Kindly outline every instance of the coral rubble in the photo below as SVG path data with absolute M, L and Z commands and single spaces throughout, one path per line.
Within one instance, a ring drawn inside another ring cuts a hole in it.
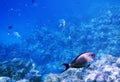
M 50 74 L 46 77 L 45 82 L 119 82 L 120 80 L 120 68 L 118 64 L 119 58 L 113 57 L 112 55 L 108 55 L 104 57 L 102 57 L 98 60 L 97 60 L 88 68 L 82 68 L 74 69 L 76 68 L 71 68 L 68 70 L 60 74 Z
M 30 81 L 31 82 L 40 82 L 41 80 L 41 74 L 40 76 L 39 71 L 36 70 L 34 64 L 32 60 L 27 60 L 20 58 L 15 58 L 12 60 L 8 61 L 0 62 L 0 82 L 12 82 L 16 81 L 21 82 L 26 82 Z M 28 81 L 24 81 L 22 80 L 24 79 L 28 80 Z M 19 81 L 20 80 L 21 80 L 23 81 Z

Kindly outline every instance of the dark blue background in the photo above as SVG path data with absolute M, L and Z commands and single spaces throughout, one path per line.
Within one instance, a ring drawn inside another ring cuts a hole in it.
M 117 56 L 119 56 L 120 51 L 118 48 L 120 44 L 119 39 L 120 34 L 119 31 L 120 22 L 118 18 L 120 10 L 119 9 L 120 0 L 0 0 L 0 60 L 2 61 L 11 59 L 15 57 L 27 58 L 28 59 L 33 59 L 37 65 L 39 69 L 39 71 L 43 73 L 59 72 L 64 69 L 59 67 L 61 66 L 57 65 L 61 63 L 61 62 L 65 62 L 70 63 L 78 54 L 86 52 L 91 51 L 97 54 L 98 57 L 101 56 L 105 55 L 110 54 Z M 61 28 L 58 28 L 59 20 L 60 19 L 65 19 L 66 23 L 66 25 L 65 32 L 61 32 Z M 21 37 L 17 37 L 12 33 L 17 32 L 21 35 Z M 21 43 L 22 44 L 3 45 L 1 43 L 7 44 L 16 43 Z M 118 9 L 110 8 L 113 6 L 117 6 L 118 4 Z M 12 30 L 8 29 L 8 25 L 13 27 Z M 92 19 L 96 20 L 94 22 L 90 22 L 91 20 Z M 10 35 L 7 34 L 10 33 Z M 71 37 L 71 39 L 68 38 Z M 46 28 L 41 28 L 44 27 Z
M 57 29 L 58 20 L 62 18 L 66 20 L 67 24 L 69 22 L 77 23 L 86 22 L 90 20 L 90 18 L 91 18 L 97 15 L 97 11 L 98 12 L 103 9 L 107 6 L 115 4 L 119 4 L 120 1 L 118 0 L 33 0 L 34 1 L 32 4 L 32 0 L 4 0 L 0 0 L 0 41 L 4 42 L 4 43 L 10 39 L 8 35 L 7 36 L 8 30 L 7 26 L 12 25 L 14 29 L 12 30 L 18 32 L 23 36 L 27 35 L 32 29 L 39 28 L 42 26 L 45 26 L 51 29 L 52 27 L 52 30 Z

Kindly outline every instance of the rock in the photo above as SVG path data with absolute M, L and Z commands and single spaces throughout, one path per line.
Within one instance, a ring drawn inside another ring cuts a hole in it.
M 45 80 L 43 81 L 46 82 L 60 82 L 61 81 L 59 77 L 60 76 L 58 76 L 55 74 L 49 74 Z
M 0 77 L 0 82 L 15 82 L 15 81 L 8 77 Z
M 99 59 L 101 60 L 98 60 L 92 64 L 89 68 L 82 68 L 74 69 L 76 68 L 71 68 L 64 72 L 60 74 L 52 74 L 48 75 L 45 79 L 46 82 L 119 82 L 120 78 L 119 80 L 120 76 L 120 68 L 118 68 L 114 59 L 117 59 L 118 61 L 118 58 L 116 58 L 110 55 L 109 57 L 109 55 L 101 58 Z
M 72 76 L 72 75 L 62 80 L 61 82 L 78 82 L 82 82 L 80 79 L 75 76 Z M 61 81 L 58 81 L 56 82 L 60 82 Z
M 84 80 L 86 81 L 84 82 L 91 82 L 95 81 L 96 77 L 98 72 L 96 71 L 94 71 L 94 72 L 87 75 Z
M 109 65 L 105 65 L 104 70 L 103 68 L 103 72 L 108 73 L 106 74 L 111 74 L 111 71 L 114 69 Z
M 120 78 L 119 77 L 116 81 L 116 82 L 120 82 Z
M 30 81 L 26 79 L 22 79 L 17 81 L 15 82 L 30 82 Z
M 34 75 L 30 78 L 30 82 L 41 82 L 41 75 Z
M 120 58 L 118 58 L 116 62 L 117 65 L 120 69 Z
M 30 72 L 25 75 L 25 78 L 29 80 L 31 82 L 41 82 L 41 75 L 40 75 L 38 70 L 33 70 L 35 69 L 31 70 Z
M 0 76 L 6 76 L 11 78 L 15 80 L 19 80 L 24 79 L 27 74 L 28 74 L 29 77 L 28 80 L 35 82 L 33 81 L 38 81 L 39 82 L 41 79 L 41 75 L 40 75 L 38 70 L 35 69 L 35 66 L 32 60 L 27 60 L 18 58 L 14 58 L 14 59 L 9 61 L 3 62 L 0 63 Z M 28 81 L 22 80 L 23 82 L 27 82 Z

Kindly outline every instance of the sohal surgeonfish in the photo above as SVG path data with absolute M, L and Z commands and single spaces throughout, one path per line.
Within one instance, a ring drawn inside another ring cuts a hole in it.
M 95 54 L 92 52 L 86 52 L 88 53 L 81 54 L 76 57 L 70 64 L 64 63 L 61 64 L 64 65 L 66 68 L 63 72 L 67 70 L 69 68 L 79 68 L 86 67 L 86 68 L 90 66 L 91 62 L 95 59 Z

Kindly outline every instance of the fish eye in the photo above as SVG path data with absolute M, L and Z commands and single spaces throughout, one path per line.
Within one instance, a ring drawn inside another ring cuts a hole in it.
M 91 54 L 91 56 L 95 56 L 95 54 Z
M 14 27 L 10 25 L 9 27 L 8 25 L 8 29 L 12 29 Z

